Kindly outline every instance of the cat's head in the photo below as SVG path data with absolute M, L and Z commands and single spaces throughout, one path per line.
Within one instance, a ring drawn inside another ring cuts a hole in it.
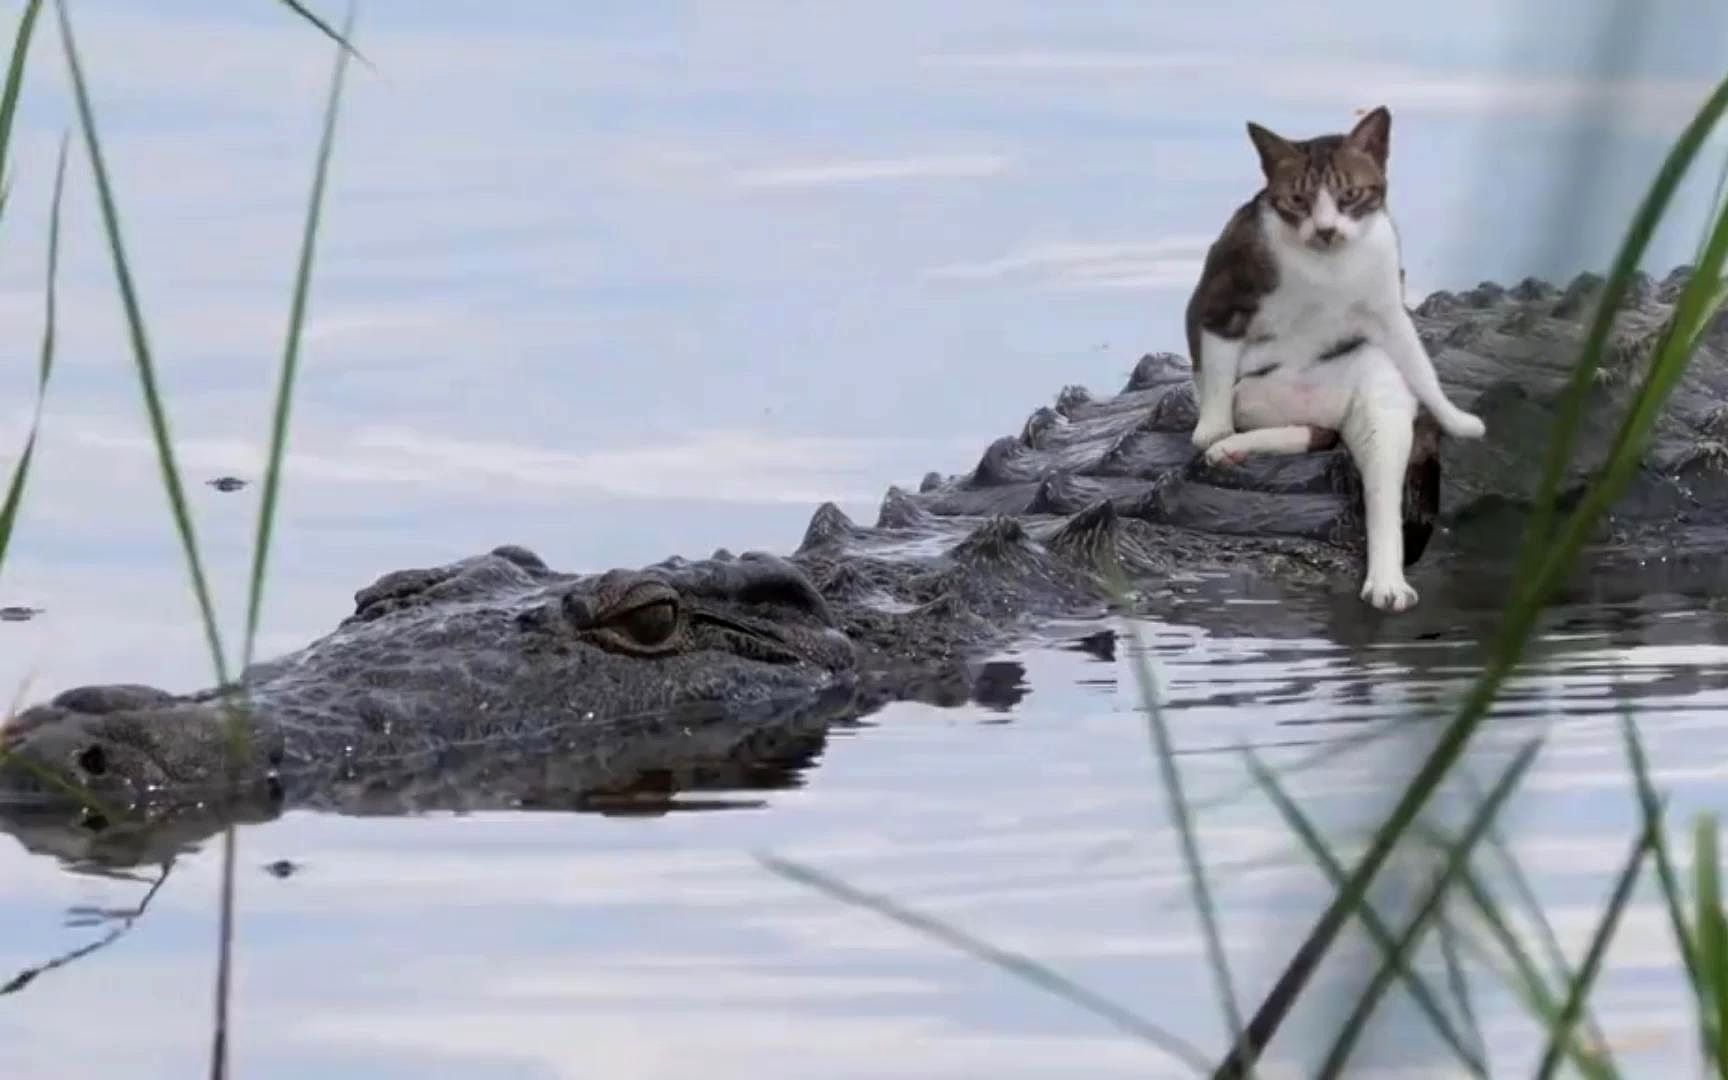
M 1290 240 L 1318 251 L 1346 249 L 1385 209 L 1391 115 L 1383 105 L 1367 113 L 1348 134 L 1330 134 L 1299 141 L 1288 140 L 1253 122 L 1247 124 L 1249 136 L 1258 152 L 1266 181 L 1267 202 Z

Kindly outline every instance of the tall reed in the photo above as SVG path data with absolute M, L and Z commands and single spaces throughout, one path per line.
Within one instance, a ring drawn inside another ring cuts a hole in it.
M 61 38 L 120 297 L 139 386 L 157 457 L 162 485 L 187 566 L 218 685 L 227 689 L 233 686 L 194 527 L 186 499 L 141 302 L 125 247 L 121 218 L 66 0 L 56 0 Z M 277 380 L 263 494 L 255 536 L 241 670 L 251 661 L 260 619 L 294 390 L 334 134 L 348 61 L 355 52 L 350 44 L 354 13 L 351 7 L 343 32 L 337 33 L 298 2 L 282 1 L 338 43 L 288 319 L 282 364 Z M 237 844 L 232 823 L 224 828 L 210 1075 L 218 1080 L 228 1074 L 232 955 L 235 932 L 234 871 Z M 244 700 L 224 702 L 231 751 L 230 766 L 247 752 L 248 738 Z M 229 768 L 230 797 L 233 792 L 233 768 Z

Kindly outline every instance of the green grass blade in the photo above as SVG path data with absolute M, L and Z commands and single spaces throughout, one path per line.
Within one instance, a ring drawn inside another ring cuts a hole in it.
M 1386 724 L 1375 729 L 1327 739 L 1323 744 L 1301 752 L 1292 760 L 1274 770 L 1275 774 L 1285 779 L 1338 763 L 1340 759 L 1404 733 L 1406 725 L 1439 718 L 1437 709 L 1428 708 L 1411 708 L 1409 713 L 1400 716 L 1397 724 Z M 1191 811 L 1197 814 L 1232 804 L 1257 791 L 1257 785 L 1250 779 L 1219 793 L 1191 800 L 1189 804 Z
M 1719 1038 L 1728 1034 L 1728 927 L 1724 923 L 1719 872 L 1719 850 L 1716 818 L 1704 814 L 1696 821 L 1694 835 L 1694 867 L 1699 973 L 1698 984 L 1703 1001 L 1715 1004 L 1715 1014 L 1709 1024 L 1715 1028 L 1718 1038 L 1716 1066 L 1720 1074 L 1728 1075 L 1728 1061 L 1724 1060 Z
M 10 184 L 10 171 L 6 168 L 14 121 L 29 50 L 42 0 L 28 0 L 18 26 L 3 88 L 0 92 L 0 177 Z
M 214 609 L 174 453 L 165 408 L 158 389 L 153 358 L 137 293 L 125 254 L 120 218 L 97 132 L 92 107 L 67 8 L 68 0 L 56 0 L 62 43 L 72 81 L 80 123 L 97 188 L 99 204 L 125 314 L 131 348 L 159 462 L 161 478 L 188 567 L 207 642 L 220 686 L 229 684 L 228 671 Z
M 1725 155 L 1722 166 L 1718 174 L 1717 182 L 1711 202 L 1712 212 L 1720 215 L 1728 206 L 1728 155 Z M 1702 255 L 1703 243 L 1701 239 L 1698 251 L 1693 258 L 1695 263 Z
M 1514 893 L 1536 929 L 1552 970 L 1558 976 L 1561 985 L 1569 984 L 1574 976 L 1558 937 L 1532 885 L 1519 862 L 1497 827 L 1491 827 L 1488 838 L 1489 847 L 1499 862 L 1500 868 L 1512 885 Z M 1593 1014 L 1587 1011 L 1583 1020 L 1590 1036 L 1603 1046 L 1607 1042 Z M 1473 798 L 1479 800 L 1483 796 L 1467 772 L 1461 779 Z
M 1538 494 L 1525 539 L 1517 581 L 1532 581 L 1532 572 L 1548 543 L 1562 476 L 1571 457 L 1574 438 L 1582 420 L 1584 407 L 1609 339 L 1616 314 L 1654 234 L 1684 176 L 1728 107 L 1728 79 L 1723 79 L 1694 116 L 1667 155 L 1654 182 L 1639 207 L 1603 284 L 1579 361 L 1561 401 L 1547 449 Z
M 1564 1044 L 1568 1042 L 1601 967 L 1602 960 L 1630 898 L 1651 843 L 1652 834 L 1648 825 L 1639 834 L 1590 943 L 1578 974 L 1572 982 L 1559 1015 L 1551 1027 L 1549 1036 L 1535 1080 L 1548 1080 L 1558 1066 Z
M 907 910 L 887 898 L 865 892 L 815 870 L 777 856 L 759 853 L 756 858 L 769 870 L 789 880 L 814 889 L 846 903 L 867 909 L 991 964 L 1020 979 L 1101 1018 L 1188 1065 L 1198 1075 L 1204 1076 L 1211 1066 L 1207 1056 L 1185 1040 L 1081 986 L 1032 959 L 992 946 L 942 921 Z
M 1196 838 L 1192 813 L 1185 794 L 1172 743 L 1162 710 L 1162 702 L 1144 644 L 1134 623 L 1126 622 L 1134 668 L 1148 720 L 1148 727 L 1173 823 L 1177 830 L 1194 904 L 1226 1027 L 1233 1040 L 1239 1040 L 1244 1032 L 1241 1009 L 1237 999 L 1205 867 Z
M 1467 974 L 1464 967 L 1458 942 L 1459 931 L 1454 920 L 1443 910 L 1436 919 L 1442 958 L 1446 968 L 1448 984 L 1465 1029 L 1469 1033 L 1474 1057 L 1478 1060 L 1486 1061 L 1486 1048 Z
M 1405 832 L 1464 751 L 1507 677 L 1518 663 L 1547 598 L 1570 569 L 1598 521 L 1622 491 L 1642 455 L 1642 446 L 1655 419 L 1691 355 L 1674 344 L 1693 341 L 1704 296 L 1721 276 L 1723 256 L 1728 254 L 1728 215 L 1716 220 L 1705 256 L 1677 305 L 1674 331 L 1655 354 L 1649 372 L 1610 449 L 1604 469 L 1539 560 L 1536 572 L 1520 577 L 1530 582 L 1509 604 L 1489 663 L 1384 822 L 1348 883 L 1317 920 L 1312 930 L 1249 1024 L 1247 1032 L 1214 1074 L 1217 1080 L 1235 1080 L 1265 1050 L 1322 958 Z M 1728 106 L 1728 84 L 1726 80 L 1691 124 L 1658 180 L 1658 189 L 1669 182 L 1669 171 L 1690 164 L 1703 137 L 1690 138 L 1701 125 L 1706 135 Z M 1620 268 L 1628 251 L 1641 253 L 1649 238 L 1641 213 L 1615 265 Z M 1552 503 L 1558 491 L 1559 470 L 1544 478 L 1543 502 Z M 1563 409 L 1569 426 L 1579 423 L 1578 409 Z M 1599 342 L 1588 346 L 1579 370 L 1585 368 Z M 1602 305 L 1612 310 L 1616 300 L 1605 292 Z M 1666 197 L 1653 201 L 1659 210 L 1666 205 Z
M 348 61 L 349 50 L 338 49 L 324 116 L 323 128 L 305 222 L 283 354 L 276 392 L 268 456 L 262 489 L 249 587 L 242 667 L 250 666 L 261 616 L 263 593 L 286 445 L 320 221 Z M 344 30 L 344 38 L 353 28 L 353 10 L 351 6 Z
M 235 915 L 234 885 L 237 856 L 237 840 L 232 823 L 224 827 L 221 870 L 221 888 L 219 905 L 217 970 L 213 995 L 213 1020 L 211 1032 L 211 1080 L 223 1080 L 228 1074 L 229 1020 L 231 997 L 232 961 Z
M 1462 870 L 1467 868 L 1474 849 L 1529 769 L 1541 746 L 1540 740 L 1531 740 L 1522 747 L 1476 811 L 1463 834 L 1449 849 L 1445 864 L 1365 989 L 1343 1025 L 1316 1076 L 1322 1080 L 1340 1076 L 1349 1057 L 1395 973 L 1409 963 L 1427 927 Z
M 57 337 L 57 284 L 59 263 L 61 210 L 67 155 L 67 141 L 63 136 L 59 150 L 51 208 L 45 292 L 44 326 L 39 355 L 37 391 L 31 424 L 23 449 L 11 475 L 4 502 L 0 504 L 0 566 L 4 563 L 23 498 L 38 439 L 46 395 L 53 370 Z
M 1473 1076 L 1487 1076 L 1481 1057 L 1467 1046 L 1434 993 L 1397 950 L 1394 937 L 1371 903 L 1365 902 L 1357 912 L 1364 928 L 1399 976 L 1404 979 L 1412 996 L 1437 1032 Z M 1251 775 L 1318 865 L 1332 888 L 1339 888 L 1346 879 L 1345 869 L 1328 847 L 1324 838 L 1252 748 L 1243 747 L 1243 753 Z
M 1647 758 L 1635 721 L 1628 710 L 1622 713 L 1622 731 L 1646 828 L 1653 836 L 1652 853 L 1658 882 L 1677 947 L 1699 1010 L 1701 1046 L 1709 1060 L 1719 1059 L 1719 1036 L 1697 956 L 1697 948 L 1684 911 L 1684 896 L 1667 842 L 1663 807 L 1649 774 Z
M 288 430 L 318 233 L 339 108 L 350 50 L 338 47 L 324 117 L 322 133 L 305 223 L 274 405 L 272 427 L 251 568 L 241 670 L 251 665 L 259 622 Z M 226 1074 L 228 1035 L 228 1007 L 231 983 L 236 837 L 231 822 L 223 830 L 218 961 L 215 991 L 216 1013 L 212 1044 L 212 1075 L 218 1079 Z M 237 708 L 228 713 L 235 729 L 239 729 L 244 710 Z M 352 31 L 353 11 L 351 6 L 343 34 Z M 236 743 L 243 743 L 246 735 L 238 730 L 231 732 Z
M 1512 970 L 1500 974 L 1533 1015 L 1549 1026 L 1558 1015 L 1560 1006 L 1552 988 L 1493 897 L 1476 873 L 1466 866 L 1458 881 Z M 1562 985 L 1569 985 L 1574 976 L 1551 926 L 1509 851 L 1504 857 L 1522 904 L 1533 909 L 1532 920 L 1543 932 L 1544 944 L 1551 951 L 1550 961 Z M 1596 1056 L 1575 1040 L 1567 1048 L 1580 1072 L 1593 1080 L 1608 1080 L 1617 1075 L 1607 1056 Z M 1427 842 L 1443 851 L 1450 848 L 1451 839 L 1420 826 L 1417 830 Z M 1583 1018 L 1596 1045 L 1606 1047 L 1606 1041 L 1587 1009 Z
M 1645 383 L 1623 419 L 1599 481 L 1592 486 L 1563 529 L 1544 567 L 1554 565 L 1553 552 L 1566 552 L 1566 565 L 1583 545 L 1589 530 L 1622 490 L 1640 460 L 1644 442 L 1668 396 L 1683 373 L 1709 318 L 1722 302 L 1722 267 L 1728 256 L 1728 211 L 1715 218 L 1698 265 L 1677 301 L 1673 315 L 1660 336 Z M 1559 575 L 1547 572 L 1537 574 L 1530 593 L 1531 599 L 1540 601 Z M 1720 116 L 1721 89 L 1710 101 Z
M 1618 496 L 1641 460 L 1643 446 L 1668 396 L 1685 371 L 1695 345 L 1720 302 L 1722 268 L 1728 257 L 1728 212 L 1714 222 L 1701 264 L 1677 300 L 1674 314 L 1661 337 L 1645 382 L 1619 429 L 1601 481 L 1588 492 L 1560 535 L 1558 550 L 1574 554 L 1583 547 L 1588 531 Z
M 44 326 L 39 355 L 37 393 L 31 426 L 22 451 L 9 480 L 4 502 L 0 504 L 0 567 L 4 564 L 32 465 L 48 388 L 54 368 L 57 343 L 57 286 L 61 239 L 61 213 L 69 141 L 63 135 L 58 154 L 50 214 L 44 308 Z M 113 822 L 123 820 L 116 809 L 108 806 L 70 776 L 27 757 L 15 759 L 0 749 L 0 761 L 11 761 L 23 767 L 45 783 L 69 794 L 89 810 Z
M 345 52 L 369 67 L 373 66 L 351 43 L 348 32 L 352 29 L 352 12 L 348 24 L 340 34 L 327 22 L 298 0 L 278 0 L 285 6 L 333 41 Z
M 1728 301 L 1728 281 L 1718 281 L 1703 303 L 1705 318 L 1695 326 L 1692 336 L 1684 345 L 1685 351 L 1689 353 L 1694 351 L 1703 335 L 1710 327 L 1710 320 Z
M 1492 900 L 1472 874 L 1466 872 L 1459 880 L 1477 907 L 1492 913 L 1487 920 L 1493 933 L 1504 938 L 1496 943 L 1501 951 L 1497 954 L 1468 934 L 1460 934 L 1458 941 L 1464 949 L 1474 954 L 1482 966 L 1494 972 L 1506 986 L 1546 1028 L 1552 1028 L 1561 1007 L 1525 955 L 1522 967 L 1516 960 L 1518 953 L 1508 948 L 1504 939 L 1509 931 Z M 1617 1080 L 1619 1075 L 1609 1060 L 1585 1046 L 1575 1036 L 1566 1043 L 1566 1051 L 1580 1073 L 1591 1080 Z M 1510 969 L 1504 962 L 1513 959 Z M 1606 1055 L 1606 1042 L 1601 1046 Z
M 63 133 L 57 154 L 55 177 L 51 200 L 49 234 L 45 287 L 44 331 L 39 353 L 37 412 L 39 416 L 44 396 L 53 371 L 57 342 L 58 295 L 57 290 L 61 243 L 61 210 L 63 199 L 68 151 L 69 136 Z

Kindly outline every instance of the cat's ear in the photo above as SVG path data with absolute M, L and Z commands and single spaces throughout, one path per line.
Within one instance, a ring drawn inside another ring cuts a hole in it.
M 1369 155 L 1381 170 L 1385 170 L 1389 154 L 1391 115 L 1386 106 L 1379 106 L 1362 117 L 1346 138 L 1347 144 Z
M 1298 151 L 1292 143 L 1261 125 L 1251 121 L 1247 123 L 1248 135 L 1259 155 L 1263 171 L 1270 180 L 1276 167 L 1282 161 L 1297 155 Z

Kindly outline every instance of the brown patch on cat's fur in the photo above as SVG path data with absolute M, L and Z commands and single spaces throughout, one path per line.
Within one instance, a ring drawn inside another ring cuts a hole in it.
M 1185 314 L 1186 333 L 1191 361 L 1197 370 L 1201 364 L 1200 334 L 1203 330 L 1232 341 L 1246 335 L 1264 297 L 1276 289 L 1278 272 L 1263 238 L 1259 216 L 1261 193 L 1235 211 L 1218 240 L 1209 248 L 1196 289 L 1191 296 Z
M 1340 434 L 1337 430 L 1316 426 L 1310 426 L 1308 448 L 1311 452 L 1330 450 L 1337 446 L 1340 441 Z
M 1404 545 L 1403 565 L 1410 567 L 1420 558 L 1431 538 L 1440 512 L 1441 467 L 1440 462 L 1440 445 L 1442 433 L 1438 423 L 1426 409 L 1419 409 L 1413 425 L 1412 449 L 1406 471 L 1402 505 L 1402 526 Z

